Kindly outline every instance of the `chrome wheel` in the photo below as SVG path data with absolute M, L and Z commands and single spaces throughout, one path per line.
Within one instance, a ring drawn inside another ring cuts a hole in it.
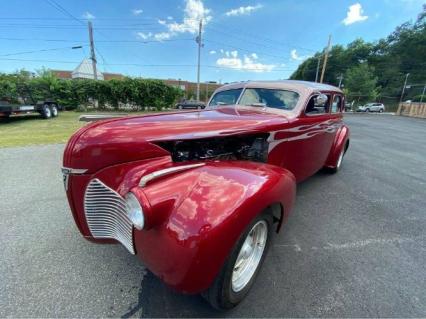
M 261 220 L 255 224 L 249 232 L 241 248 L 233 268 L 232 279 L 232 289 L 234 292 L 238 292 L 245 288 L 255 273 L 262 259 L 268 236 L 268 225 L 265 220 Z
M 58 111 L 56 106 L 52 106 L 51 112 L 52 110 L 52 116 L 55 117 L 58 115 Z
M 44 111 L 45 116 L 46 118 L 50 118 L 51 116 L 51 111 L 49 107 L 47 106 Z

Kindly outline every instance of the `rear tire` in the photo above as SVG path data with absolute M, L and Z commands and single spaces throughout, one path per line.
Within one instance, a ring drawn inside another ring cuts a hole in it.
M 56 105 L 55 104 L 51 104 L 50 107 L 52 117 L 57 117 L 58 115 L 58 109 Z
M 48 104 L 44 104 L 42 107 L 40 114 L 41 114 L 42 118 L 47 119 L 51 118 L 52 117 L 52 113 L 50 108 Z
M 343 148 L 340 154 L 335 167 L 328 167 L 327 170 L 329 173 L 334 174 L 338 172 L 340 170 L 343 160 L 346 151 L 346 147 L 343 147 Z
M 257 216 L 249 225 L 240 237 L 218 275 L 213 283 L 202 295 L 213 307 L 219 310 L 231 309 L 240 303 L 248 293 L 254 282 L 260 269 L 269 248 L 273 231 L 273 217 L 267 210 Z
M 367 113 L 371 112 L 369 111 L 371 110 L 367 108 L 365 111 Z

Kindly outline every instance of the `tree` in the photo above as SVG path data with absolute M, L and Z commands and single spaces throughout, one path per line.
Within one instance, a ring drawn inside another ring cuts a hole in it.
M 349 99 L 356 99 L 360 102 L 368 102 L 375 101 L 378 95 L 377 81 L 377 77 L 374 76 L 374 69 L 366 63 L 362 63 L 349 69 L 345 74 L 345 88 L 347 95 Z
M 387 37 L 372 43 L 366 42 L 361 39 L 357 39 L 345 47 L 338 45 L 332 46 L 323 82 L 338 86 L 340 74 L 346 74 L 348 70 L 367 63 L 370 77 L 377 80 L 376 86 L 380 88 L 380 98 L 382 102 L 386 102 L 387 107 L 397 108 L 406 73 L 410 73 L 409 84 L 421 84 L 426 83 L 426 72 L 424 72 L 426 65 L 426 4 L 414 23 L 408 22 L 399 26 Z M 304 61 L 290 77 L 292 79 L 314 81 L 318 57 L 322 57 L 323 52 L 317 52 L 314 56 Z M 417 85 L 406 91 L 406 99 L 412 99 L 421 93 L 423 86 Z M 348 86 L 346 77 L 343 82 L 346 87 Z M 351 89 L 353 95 L 357 93 Z M 371 98 L 376 96 L 367 94 Z

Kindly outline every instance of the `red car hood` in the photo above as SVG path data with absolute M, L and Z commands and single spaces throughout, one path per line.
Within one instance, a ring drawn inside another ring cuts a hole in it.
M 70 139 L 64 155 L 64 166 L 75 168 L 89 168 L 90 171 L 114 164 L 162 156 L 169 154 L 164 150 L 150 142 L 172 140 L 197 139 L 218 136 L 234 135 L 243 133 L 266 132 L 274 130 L 281 124 L 287 121 L 285 117 L 256 110 L 229 107 L 212 110 L 156 114 L 144 116 L 129 117 L 98 122 L 83 128 Z
M 95 126 L 84 134 L 84 138 L 93 138 L 101 142 L 122 141 L 126 142 L 130 139 L 138 139 L 143 138 L 147 141 L 176 140 L 181 139 L 192 139 L 216 136 L 234 135 L 244 132 L 255 132 L 264 131 L 272 125 L 281 124 L 287 120 L 281 116 L 254 110 L 240 110 L 233 108 L 222 108 L 213 110 L 158 114 L 123 118 L 105 122 Z

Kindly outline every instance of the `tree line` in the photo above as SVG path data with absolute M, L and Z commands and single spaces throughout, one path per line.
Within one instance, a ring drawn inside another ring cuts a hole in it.
M 171 107 L 184 94 L 181 89 L 170 86 L 159 80 L 144 79 L 127 77 L 123 79 L 114 79 L 106 81 L 100 81 L 88 79 L 59 79 L 50 72 L 46 70 L 41 70 L 36 77 L 27 71 L 20 71 L 13 74 L 0 74 L 0 100 L 5 100 L 11 103 L 18 103 L 23 102 L 30 103 L 50 99 L 54 100 L 67 109 L 73 109 L 84 110 L 88 108 L 109 109 L 113 109 L 117 110 L 125 108 L 135 110 L 143 110 L 147 108 L 153 108 L 160 109 L 166 107 Z
M 335 45 L 331 48 L 324 79 L 324 83 L 328 83 L 337 86 L 341 80 L 348 102 L 354 101 L 359 104 L 361 103 L 378 101 L 396 107 L 401 95 L 406 75 L 409 74 L 408 81 L 409 86 L 403 97 L 404 100 L 410 99 L 414 101 L 419 101 L 426 81 L 426 4 L 415 22 L 407 22 L 399 26 L 387 37 L 372 43 L 359 39 L 354 41 L 346 46 Z M 316 53 L 302 63 L 290 78 L 310 81 L 315 81 L 318 59 L 322 62 L 325 51 Z

